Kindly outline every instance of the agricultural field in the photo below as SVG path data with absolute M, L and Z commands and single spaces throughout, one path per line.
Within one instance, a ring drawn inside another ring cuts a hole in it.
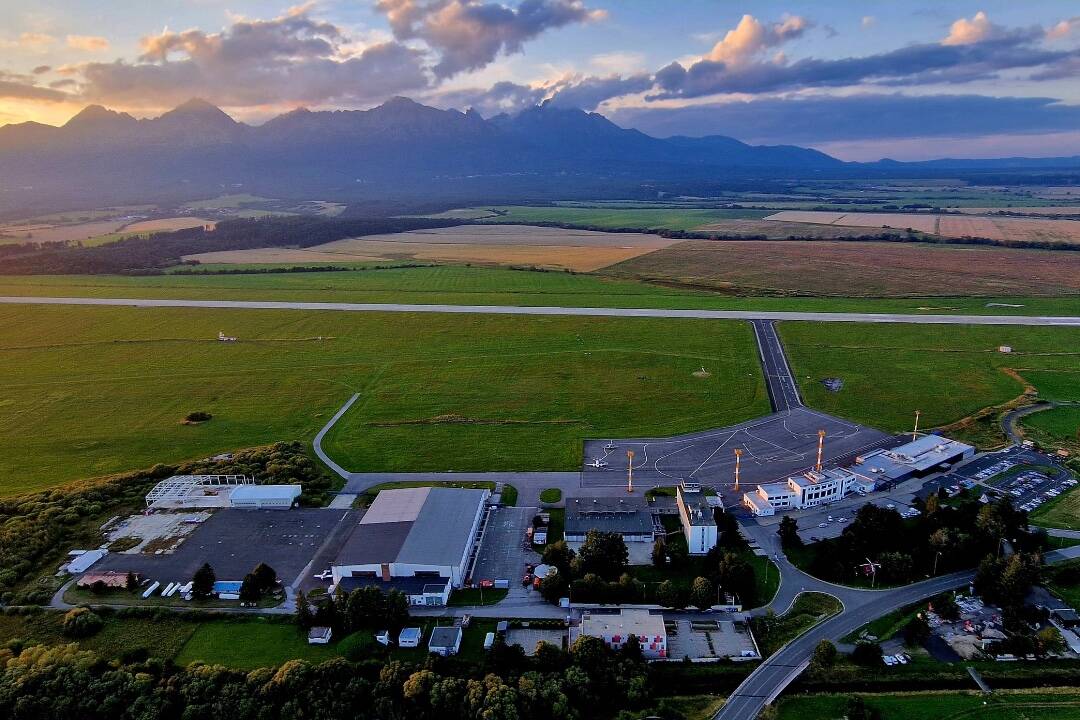
M 0 361 L 6 369 L 0 384 L 0 496 L 46 488 L 76 479 L 188 459 L 285 439 L 309 440 L 354 391 L 363 396 L 328 437 L 327 449 L 341 464 L 356 470 L 422 470 L 569 469 L 578 467 L 582 437 L 630 434 L 666 434 L 727 424 L 763 414 L 768 406 L 749 327 L 743 323 L 687 320 L 383 314 L 288 311 L 11 306 L 0 308 Z M 212 413 L 211 422 L 184 425 L 184 416 L 196 410 Z M 219 343 L 218 332 L 239 336 L 238 343 Z M 692 375 L 703 364 L 713 373 L 707 380 Z
M 677 281 L 658 276 L 657 284 L 599 275 L 446 265 L 417 267 L 336 262 L 334 267 L 351 266 L 350 271 L 221 273 L 222 269 L 257 271 L 275 267 L 256 263 L 238 266 L 178 267 L 173 274 L 144 276 L 0 276 L 0 296 L 49 296 L 304 301 L 538 306 L 619 307 L 750 310 L 799 310 L 829 312 L 883 312 L 945 314 L 1046 315 L 1080 315 L 1080 294 L 1049 297 L 1024 296 L 871 298 L 740 295 L 738 290 L 709 290 L 674 286 Z M 696 254 L 675 257 L 671 272 L 686 273 L 689 284 L 709 284 L 692 264 Z M 642 257 L 663 259 L 667 250 Z M 647 263 L 642 265 L 641 274 L 655 272 Z M 773 277 L 768 281 L 782 283 L 785 277 Z M 826 274 L 816 285 L 825 288 Z M 707 254 L 699 262 L 715 262 Z M 633 268 L 618 273 L 634 274 Z
M 562 223 L 604 228 L 626 228 L 692 230 L 704 225 L 724 220 L 759 219 L 770 213 L 759 210 L 692 208 L 679 207 L 675 208 L 632 207 L 628 208 L 549 206 L 497 206 L 490 208 L 468 208 L 472 211 L 488 210 L 493 215 L 479 217 L 485 222 L 514 223 Z
M 771 222 L 800 224 L 805 223 L 852 227 L 906 229 L 947 237 L 982 237 L 999 240 L 1035 241 L 1066 245 L 1080 244 L 1080 221 L 1033 218 L 1015 218 L 995 216 L 963 216 L 903 213 L 851 213 L 787 210 L 769 216 L 764 219 Z
M 883 720 L 956 720 L 974 718 L 982 720 L 1080 720 L 1080 697 L 1075 688 L 1041 688 L 1034 690 L 996 690 L 989 697 L 975 691 L 915 692 L 884 694 L 861 694 L 867 706 L 881 712 Z M 850 695 L 803 695 L 784 697 L 778 703 L 778 720 L 838 720 L 845 717 Z
M 124 226 L 123 231 L 133 233 L 147 233 L 169 231 L 196 227 L 211 226 L 216 223 L 202 218 L 186 216 L 182 217 L 162 218 L 137 222 Z
M 746 293 L 783 292 L 807 295 L 868 296 L 873 297 L 947 295 L 1051 295 L 1080 293 L 1080 256 L 1076 253 L 984 247 L 946 246 L 909 243 L 891 243 L 728 241 L 687 241 L 601 269 L 603 275 Z M 936 312 L 947 312 L 954 302 L 938 302 Z
M 981 409 L 1010 401 L 1023 393 L 1024 385 L 1006 371 L 1014 370 L 1027 380 L 1027 370 L 1040 370 L 1036 378 L 1071 377 L 1080 367 L 1080 329 L 1038 327 L 832 324 L 785 322 L 778 326 L 802 393 L 809 406 L 889 431 L 910 429 L 916 408 L 922 412 L 921 426 L 929 428 L 955 422 Z M 826 378 L 841 378 L 844 386 L 838 393 L 828 390 L 821 381 Z M 996 350 L 1001 345 L 1012 345 L 1013 353 L 1007 355 Z
M 468 225 L 346 239 L 307 248 L 269 248 L 214 252 L 186 256 L 185 260 L 203 263 L 299 263 L 385 261 L 435 261 L 489 265 L 509 265 L 534 266 L 581 271 L 590 271 L 670 245 L 677 241 L 640 233 L 610 233 L 527 226 L 478 226 Z

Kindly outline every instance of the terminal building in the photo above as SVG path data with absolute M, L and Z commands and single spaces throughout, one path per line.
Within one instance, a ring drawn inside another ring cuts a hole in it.
M 877 449 L 856 458 L 856 466 L 859 473 L 886 481 L 897 482 L 913 477 L 921 477 L 941 469 L 947 465 L 972 457 L 976 451 L 972 446 L 937 435 L 927 435 L 890 450 Z
M 873 479 L 842 468 L 832 468 L 820 471 L 812 470 L 801 475 L 790 477 L 784 481 L 762 484 L 754 491 L 745 493 L 742 504 L 756 516 L 771 516 L 777 511 L 809 508 L 837 501 L 852 492 L 870 493 L 876 484 Z
M 689 555 L 702 555 L 708 553 L 718 542 L 717 527 L 712 508 L 700 492 L 684 491 L 683 486 L 677 486 L 676 491 L 677 506 L 684 535 L 686 539 Z
M 371 585 L 385 590 L 395 589 L 403 591 L 413 605 L 445 605 L 451 589 L 463 587 L 476 543 L 490 491 L 434 487 L 418 487 L 381 491 L 346 540 L 332 564 L 333 585 L 348 590 Z
M 613 532 L 619 534 L 626 543 L 653 543 L 657 531 L 652 510 L 645 499 L 640 497 L 586 497 L 580 498 L 568 497 L 566 501 L 564 529 L 564 538 L 569 543 L 584 542 L 589 531 Z

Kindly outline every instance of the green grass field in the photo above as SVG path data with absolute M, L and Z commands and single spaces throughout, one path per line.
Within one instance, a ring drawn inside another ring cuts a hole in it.
M 294 658 L 317 663 L 339 656 L 337 644 L 325 645 L 308 645 L 305 631 L 295 625 L 270 623 L 254 620 L 242 622 L 217 621 L 200 624 L 175 657 L 176 664 L 182 666 L 198 661 L 242 669 L 276 666 Z
M 1080 530 L 1080 485 L 1045 503 L 1029 514 L 1030 521 L 1034 524 L 1045 527 L 1073 530 Z
M 868 707 L 880 710 L 885 720 L 988 720 L 1080 720 L 1080 695 L 1075 688 L 1051 689 L 1026 691 L 995 691 L 989 698 L 973 691 L 921 692 L 863 695 Z M 783 720 L 839 720 L 845 716 L 849 695 L 807 695 L 781 698 L 778 707 L 778 719 Z
M 378 353 L 378 366 L 361 392 L 362 396 L 329 433 L 323 447 L 346 468 L 385 471 L 563 470 L 581 465 L 581 438 L 673 434 L 766 414 L 768 407 L 749 326 L 737 323 L 687 323 L 681 320 L 614 322 L 560 318 L 524 319 L 498 316 L 468 316 L 401 328 L 398 337 L 412 348 L 407 354 Z M 704 380 L 692 375 L 701 365 L 717 372 Z
M 44 644 L 51 645 L 75 642 L 81 649 L 90 650 L 107 659 L 119 659 L 126 653 L 144 650 L 149 656 L 164 660 L 174 658 L 196 630 L 198 623 L 169 616 L 158 619 L 127 618 L 123 619 L 106 616 L 101 630 L 91 637 L 75 641 L 61 633 L 62 613 L 45 611 L 34 615 L 0 615 L 0 645 L 12 640 L 20 640 L 26 645 Z
M 508 305 L 523 306 L 630 307 L 747 310 L 796 310 L 830 312 L 957 313 L 1011 315 L 1080 315 L 1080 296 L 1028 298 L 847 298 L 825 297 L 753 297 L 731 296 L 709 291 L 667 287 L 581 274 L 443 265 L 411 268 L 389 267 L 322 272 L 247 274 L 189 274 L 187 265 L 172 274 L 149 276 L 0 276 L 0 295 L 293 301 Z M 992 301 L 1021 307 L 986 307 Z
M 813 407 L 886 430 L 897 431 L 911 428 L 916 408 L 922 411 L 920 427 L 927 428 L 950 423 L 982 408 L 1006 402 L 1020 395 L 1024 387 L 1002 370 L 1010 367 L 1026 378 L 1030 369 L 1032 382 L 1066 385 L 1080 368 L 1080 329 L 1039 327 L 830 324 L 791 322 L 778 326 L 806 403 Z M 840 392 L 829 392 L 820 381 L 832 377 L 845 381 Z M 999 345 L 1012 345 L 1014 352 L 1010 354 L 996 352 Z
M 773 213 L 766 210 L 671 208 L 656 208 L 568 207 L 496 206 L 491 209 L 500 214 L 481 218 L 486 222 L 513 223 L 563 223 L 604 228 L 628 228 L 690 230 L 719 220 L 740 219 L 759 219 Z M 476 213 L 472 217 L 479 217 L 479 211 L 489 209 L 485 207 L 465 209 Z
M 1051 447 L 1062 445 L 1075 446 L 1080 445 L 1080 405 L 1075 406 L 1059 407 L 1032 414 L 1022 419 L 1021 424 L 1026 434 L 1032 439 L 1046 446 Z M 1075 376 L 1080 383 L 1080 376 Z
M 427 469 L 569 469 L 579 465 L 582 437 L 679 432 L 725 424 L 763 414 L 768 406 L 749 327 L 743 323 L 685 320 L 384 314 L 284 311 L 7 306 L 0 309 L 0 360 L 5 370 L 0 385 L 0 495 L 40 489 L 75 479 L 194 458 L 283 439 L 309 440 L 354 391 L 363 396 L 329 436 L 328 451 L 345 466 L 356 470 Z M 211 412 L 214 420 L 195 426 L 181 423 L 193 409 Z M 237 344 L 217 342 L 218 330 L 241 337 Z M 714 374 L 705 380 L 691 374 L 703 364 Z

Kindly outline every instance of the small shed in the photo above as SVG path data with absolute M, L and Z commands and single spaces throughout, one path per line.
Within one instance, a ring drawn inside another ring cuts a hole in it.
M 428 645 L 429 651 L 442 656 L 456 655 L 459 651 L 463 633 L 461 627 L 457 626 L 445 626 L 443 627 L 437 627 L 433 629 Z
M 332 636 L 332 629 L 329 627 L 318 626 L 310 628 L 307 640 L 308 644 L 317 644 L 324 645 L 329 643 Z
M 418 647 L 422 637 L 422 631 L 420 627 L 402 628 L 399 635 L 398 642 L 399 647 L 406 648 L 413 648 Z

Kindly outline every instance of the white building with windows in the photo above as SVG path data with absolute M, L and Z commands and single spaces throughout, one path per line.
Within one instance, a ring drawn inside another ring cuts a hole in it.
M 703 555 L 713 548 L 718 542 L 717 527 L 713 514 L 713 510 L 700 491 L 696 492 L 684 491 L 683 486 L 677 486 L 676 491 L 676 497 L 680 520 L 687 543 L 688 551 L 691 555 Z
M 620 650 L 632 635 L 637 638 L 643 657 L 647 659 L 658 660 L 667 658 L 667 635 L 663 616 L 643 609 L 622 609 L 618 614 L 598 614 L 584 612 L 578 630 L 579 634 L 599 638 L 614 650 Z
M 821 471 L 811 470 L 801 475 L 790 477 L 785 481 L 762 484 L 754 491 L 743 494 L 743 504 L 756 516 L 770 516 L 781 510 L 810 508 L 840 500 L 851 492 L 871 492 L 874 488 L 875 480 L 842 468 L 831 468 Z

